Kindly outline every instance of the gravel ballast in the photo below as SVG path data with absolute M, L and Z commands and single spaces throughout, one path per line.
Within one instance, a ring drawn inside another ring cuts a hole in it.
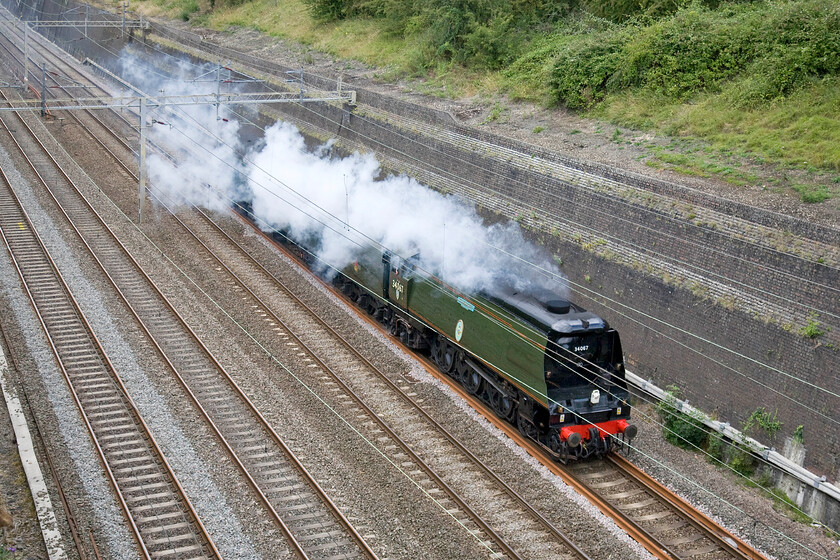
M 340 420 L 340 406 L 325 407 L 329 395 L 316 398 L 284 369 L 271 361 L 211 302 L 171 266 L 91 185 L 85 187 L 88 194 L 183 314 L 278 430 L 343 510 L 385 558 L 476 557 L 486 552 L 424 494 L 405 481 L 400 472 L 378 454 L 375 442 L 366 441 Z M 395 380 L 410 383 L 425 407 L 541 510 L 561 513 L 565 528 L 582 540 L 588 538 L 597 558 L 649 557 L 612 523 L 469 407 L 387 338 L 361 320 L 305 273 L 301 274 L 261 238 L 245 233 L 248 244 L 300 290 L 365 353 L 382 366 Z M 56 233 L 67 229 L 54 224 L 32 196 L 25 201 L 51 249 L 61 254 L 59 264 L 127 382 L 134 397 L 167 450 L 179 450 L 171 459 L 190 494 L 208 501 L 196 505 L 218 537 L 226 557 L 257 557 L 272 544 L 242 538 L 247 528 L 248 497 L 226 490 L 219 465 L 206 456 L 216 452 L 204 432 L 191 426 L 195 418 L 179 404 L 180 395 L 159 369 L 143 367 L 149 358 L 117 328 L 125 319 L 105 303 L 113 298 L 97 279 L 86 279 L 71 247 Z M 803 550 L 778 534 L 795 535 L 799 541 L 831 546 L 818 532 L 775 513 L 763 499 L 723 477 L 701 459 L 662 444 L 655 426 L 647 425 L 637 442 L 643 453 L 674 466 L 664 470 L 642 456 L 641 464 L 675 489 L 776 558 L 800 558 Z M 126 552 L 126 535 L 114 529 L 117 507 L 110 508 L 111 516 L 103 514 L 110 490 L 100 475 L 87 482 L 86 475 L 98 472 L 86 434 L 68 427 L 78 415 L 68 398 L 63 380 L 53 366 L 53 372 L 44 371 L 40 391 L 57 409 L 44 414 L 65 419 L 59 426 L 62 445 L 75 444 L 69 455 L 80 458 L 73 464 L 85 493 L 78 500 L 96 504 L 91 523 L 106 528 L 109 549 L 117 558 Z M 179 227 L 158 208 L 152 209 L 142 229 L 199 284 L 221 277 L 189 245 Z M 14 277 L 4 252 L 0 265 L 2 287 L 16 320 L 28 341 L 40 340 L 40 327 L 27 316 L 28 300 L 15 296 Z M 764 531 L 745 521 L 742 513 L 724 511 L 719 503 L 685 482 L 684 476 L 738 503 L 739 507 L 779 532 Z M 129 210 L 137 192 L 127 183 L 105 187 L 120 206 Z M 51 362 L 51 355 L 42 349 L 35 359 L 39 369 Z M 275 335 L 270 328 L 253 334 L 260 340 L 269 340 Z M 291 372 L 306 365 L 290 361 L 286 364 Z M 237 305 L 237 299 L 220 300 L 223 306 Z

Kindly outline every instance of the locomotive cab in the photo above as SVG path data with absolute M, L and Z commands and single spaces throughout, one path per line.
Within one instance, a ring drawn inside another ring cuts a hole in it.
M 545 371 L 549 412 L 550 444 L 562 455 L 581 458 L 594 454 L 600 455 L 609 451 L 612 436 L 631 438 L 636 434 L 636 428 L 627 422 L 630 415 L 629 395 L 624 375 L 623 355 L 619 335 L 598 316 L 587 312 L 573 312 L 555 323 L 549 332 L 545 358 Z

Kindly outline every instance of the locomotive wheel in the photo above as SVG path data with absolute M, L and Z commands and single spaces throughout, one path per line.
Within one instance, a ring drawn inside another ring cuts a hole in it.
M 517 427 L 520 433 L 525 437 L 536 440 L 538 439 L 538 435 L 537 430 L 533 423 L 525 419 L 520 415 L 516 415 L 516 421 Z
M 505 420 L 511 420 L 516 409 L 515 401 L 497 390 L 493 390 L 490 396 L 491 405 L 495 414 Z
M 453 375 L 458 382 L 465 386 L 466 382 L 468 376 L 471 371 L 471 368 L 466 362 L 463 354 L 458 354 L 455 369 Z
M 438 364 L 445 373 L 449 373 L 453 371 L 456 363 L 456 357 L 458 353 L 457 349 L 452 344 L 447 341 L 443 341 L 441 344 L 440 354 L 441 352 L 441 362 Z
M 361 292 L 357 299 L 357 305 L 364 311 L 368 314 L 371 315 L 375 309 L 373 298 L 369 294 Z
M 440 337 L 435 337 L 432 341 L 430 351 L 430 355 L 435 364 L 440 368 L 442 368 L 442 358 L 441 353 L 442 345 Z
M 462 383 L 468 393 L 475 395 L 481 393 L 483 389 L 484 381 L 483 377 L 478 372 L 467 366 L 468 371 L 462 379 Z

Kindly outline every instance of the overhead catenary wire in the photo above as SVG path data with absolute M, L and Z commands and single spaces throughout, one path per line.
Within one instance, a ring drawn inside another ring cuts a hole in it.
M 349 425 L 348 421 L 337 411 L 327 403 L 302 380 L 297 377 L 288 367 L 283 364 L 250 332 L 225 310 L 223 306 L 202 288 L 198 284 L 185 270 L 172 260 L 166 252 L 160 247 L 143 231 L 126 216 L 114 201 L 106 194 L 100 190 L 109 201 L 123 216 L 136 229 L 148 240 L 173 267 L 202 293 L 207 299 L 275 361 L 290 375 L 308 391 L 321 401 L 332 413 L 336 415 L 345 423 Z M 712 497 L 742 514 L 752 518 L 749 514 L 710 490 L 706 488 L 641 450 L 637 448 L 630 446 L 634 450 L 673 474 Z M 776 532 L 785 539 L 818 557 L 827 560 L 827 558 L 809 549 L 807 545 L 799 542 L 771 526 L 766 526 L 771 530 Z M 376 446 L 350 425 L 350 426 L 362 439 L 381 453 Z M 584 418 L 579 417 L 584 421 L 595 426 Z M 393 466 L 402 472 L 398 465 Z M 433 501 L 438 502 L 430 496 Z
M 717 345 L 718 347 L 734 353 L 736 355 L 740 357 L 745 359 L 750 360 L 757 364 L 774 370 L 778 373 L 789 376 L 793 379 L 796 379 L 802 381 L 804 381 L 797 377 L 786 373 L 778 369 L 763 363 L 757 360 L 747 357 L 741 353 L 735 352 L 730 349 L 726 348 L 722 345 Z M 692 335 L 694 334 L 682 329 L 682 333 Z M 825 390 L 813 384 L 810 384 L 815 388 L 819 390 Z M 672 328 L 676 328 L 674 326 L 667 323 L 663 323 Z M 639 311 L 628 306 L 624 306 L 635 311 Z M 706 339 L 701 339 L 705 342 L 712 343 Z M 648 318 L 656 319 L 655 317 L 648 316 Z M 217 141 L 221 141 L 222 140 L 216 137 Z M 234 148 L 231 147 L 232 151 L 236 152 Z M 835 396 L 839 396 L 833 393 L 831 393 Z M 335 215 L 331 217 L 336 218 Z M 623 304 L 618 303 L 622 306 Z M 236 114 L 234 110 L 235 115 Z M 604 297 L 606 296 L 601 296 Z M 619 302 L 614 302 L 617 303 Z
M 230 200 L 230 202 L 234 202 L 236 201 Z M 200 147 L 200 144 L 196 144 L 199 145 Z
M 780 294 L 770 292 L 734 279 L 729 278 L 716 272 L 705 269 L 683 260 L 652 250 L 647 247 L 641 247 L 629 241 L 619 240 L 623 244 L 634 247 L 642 251 L 662 258 L 666 260 L 671 260 L 697 270 L 711 277 L 717 277 L 732 283 L 765 295 L 791 304 L 800 306 L 811 312 L 818 312 L 831 317 L 840 318 L 840 316 L 830 311 L 823 310 L 810 305 L 804 304 Z M 791 277 L 795 277 L 805 282 L 811 283 L 821 287 L 833 290 L 837 289 L 832 286 L 814 282 L 808 279 L 796 276 L 781 270 L 773 269 L 781 274 Z M 618 239 L 606 234 L 593 230 L 584 224 L 570 220 L 565 220 L 570 223 L 574 224 L 581 228 L 613 239 Z M 411 155 L 399 150 L 389 147 L 391 149 L 408 158 L 416 159 Z M 319 116 L 336 125 L 341 124 L 334 120 L 319 114 Z M 375 143 L 379 143 L 378 141 L 363 134 L 357 134 Z M 511 197 L 503 193 L 495 192 L 498 196 L 511 199 Z M 382 126 L 374 120 L 367 120 L 375 126 Z M 457 158 L 461 162 L 475 164 L 463 159 Z M 734 258 L 738 258 L 744 262 L 748 262 L 744 259 L 736 256 L 728 255 Z M 427 148 L 439 151 L 438 149 L 432 146 L 424 146 Z M 645 226 L 640 226 L 653 231 L 652 228 Z M 694 245 L 699 247 L 699 244 L 692 242 L 688 242 Z M 312 108 L 306 108 L 307 111 L 313 112 Z M 468 183 L 471 179 L 462 179 Z M 361 116 L 356 117 L 364 119 L 367 117 Z M 410 138 L 414 143 L 418 141 Z M 432 164 L 431 168 L 436 168 Z M 537 210 L 533 206 L 531 208 Z
M 157 50 L 160 50 L 156 47 L 158 46 L 153 45 L 151 46 Z M 176 60 L 183 60 L 181 59 L 177 59 L 176 57 Z M 167 55 L 170 56 L 172 55 Z M 146 44 L 148 44 L 147 42 Z M 174 56 L 173 58 L 175 58 Z M 636 311 L 635 309 L 634 311 Z
M 770 389 L 770 390 L 779 393 L 773 389 L 773 388 L 759 382 L 759 384 L 760 384 L 766 388 Z M 822 415 L 830 421 L 834 419 L 831 419 L 831 418 L 824 415 Z M 205 149 L 197 143 L 195 144 L 198 145 L 203 149 Z M 787 396 L 782 394 L 783 398 Z M 798 403 L 796 404 L 802 404 L 795 401 L 793 401 Z M 740 371 L 735 373 L 739 373 L 740 375 Z M 734 371 L 735 371 L 734 369 L 730 368 L 731 369 Z M 818 411 L 815 412 L 819 413 Z M 191 139 L 190 139 L 191 141 L 193 140 Z M 585 286 L 584 289 L 586 289 Z M 336 231 L 335 229 L 334 231 Z M 689 346 L 688 348 L 690 348 Z M 728 367 L 727 365 L 726 367 Z M 743 375 L 742 373 L 741 375 Z
M 639 246 L 629 242 L 623 241 L 624 244 L 636 247 L 648 253 L 659 256 L 666 259 L 677 260 L 675 261 L 686 266 L 694 268 L 710 276 L 714 276 L 719 277 L 732 283 L 737 284 L 749 289 L 757 291 L 789 303 L 802 306 L 809 310 L 822 313 L 834 317 L 839 317 L 835 314 L 828 311 L 818 309 L 812 306 L 809 306 L 788 298 L 779 294 L 774 294 L 750 285 L 728 278 L 713 271 L 709 271 L 682 260 L 678 259 L 653 251 L 649 248 Z M 168 53 L 159 49 L 156 45 L 145 42 L 144 44 L 166 56 L 174 58 L 176 60 L 181 60 Z M 815 284 L 828 289 L 836 289 L 834 287 L 818 283 Z M 418 141 L 396 132 L 401 136 L 410 140 L 416 143 Z M 382 126 L 374 120 L 366 119 L 376 126 Z M 430 149 L 440 151 L 435 146 L 425 146 Z M 577 224 L 580 228 L 588 229 L 586 225 L 582 224 Z M 789 274 L 787 272 L 776 269 L 775 270 L 782 274 Z M 806 282 L 813 282 L 807 279 L 797 277 Z M 409 155 L 403 152 L 399 152 L 407 157 L 413 157 Z M 376 140 L 368 137 L 365 137 L 372 141 L 376 143 Z M 459 160 L 468 163 L 472 163 L 466 160 L 461 159 Z M 625 201 L 620 200 L 619 202 L 626 204 Z M 505 196 L 501 193 L 496 193 L 501 196 Z M 365 118 L 367 117 L 361 116 L 359 118 Z M 309 112 L 313 110 L 308 108 Z M 798 255 L 792 255 L 798 257 Z M 578 188 L 582 187 L 576 186 Z
M 840 394 L 755 359 L 668 322 L 588 288 L 584 285 L 566 280 L 573 286 L 573 290 L 587 298 L 597 301 L 596 296 L 670 328 L 687 336 L 698 339 L 702 342 L 776 373 L 834 397 L 840 398 Z M 715 359 L 710 357 L 695 349 L 645 325 L 639 321 L 633 319 L 622 313 L 621 315 L 662 335 L 688 349 L 712 361 L 729 369 L 789 400 L 796 402 L 793 398 Z M 228 164 L 216 154 L 209 151 L 188 133 L 178 130 L 186 139 L 223 163 Z M 556 277 L 553 272 L 547 270 L 534 263 L 522 260 L 519 256 L 508 253 L 509 257 L 519 260 L 546 275 Z M 245 153 L 238 151 L 234 146 L 227 146 L 232 152 L 267 175 L 269 174 L 247 158 Z M 273 180 L 300 199 L 307 200 L 305 196 L 275 177 Z M 217 142 L 224 144 L 224 140 L 220 138 L 193 119 L 191 115 L 186 115 L 188 119 L 192 120 Z M 373 243 L 377 248 L 382 249 L 381 243 L 368 237 L 355 228 L 350 227 L 352 231 Z M 317 208 L 336 222 L 341 224 L 341 218 L 313 204 L 312 206 Z M 290 203 L 277 193 L 260 184 L 259 186 L 285 202 Z M 823 414 L 820 415 L 832 422 L 840 424 L 840 421 Z M 329 227 L 332 231 L 346 237 L 343 233 L 334 227 Z M 490 246 L 496 251 L 505 252 L 500 247 Z M 432 273 L 427 271 L 431 277 L 435 277 Z M 254 126 L 259 126 L 254 123 L 249 121 Z M 306 214 L 312 218 L 312 214 Z
M 795 258 L 805 260 L 801 256 L 794 253 L 787 253 L 772 247 L 767 247 L 747 240 L 745 243 L 749 243 L 767 250 L 788 255 Z M 807 261 L 811 264 L 817 265 L 822 267 L 831 268 L 836 270 L 840 270 L 840 268 L 832 267 L 826 263 Z M 369 119 L 363 115 L 354 115 L 358 118 L 364 119 L 366 120 L 375 126 L 382 127 L 382 125 L 373 120 Z M 421 143 L 417 140 L 402 134 L 397 131 L 395 134 L 412 142 L 413 143 Z M 698 229 L 702 229 L 706 233 L 710 233 L 706 230 L 701 228 L 696 224 L 690 223 L 686 224 L 681 221 L 677 221 L 681 225 L 688 225 Z M 145 44 L 167 56 L 172 56 L 157 48 L 157 46 L 146 42 Z M 314 76 L 321 80 L 328 80 L 322 76 L 308 72 L 304 73 L 306 74 Z M 424 145 L 424 147 L 434 151 L 440 152 L 442 151 L 434 146 Z M 819 286 L 831 289 L 838 289 L 830 285 L 818 284 Z M 645 208 L 640 208 L 633 206 L 634 209 L 650 212 L 650 210 Z M 469 161 L 459 158 L 455 158 L 464 163 L 470 164 Z M 629 206 L 629 203 L 620 199 L 618 202 Z M 393 150 L 403 155 L 410 155 L 398 150 Z M 716 231 L 710 232 L 719 235 L 723 235 L 723 233 Z M 573 187 L 579 189 L 584 188 L 577 185 L 570 185 Z M 676 221 L 673 217 L 667 217 L 669 220 Z M 362 136 L 370 140 L 376 141 L 368 137 Z M 597 195 L 604 197 L 599 193 L 594 193 Z M 685 187 L 690 190 L 697 190 L 687 187 Z M 513 181 L 521 182 L 514 178 Z M 780 274 L 785 272 L 780 270 Z M 474 163 L 470 165 L 477 166 Z M 335 121 L 330 121 L 336 124 Z
M 233 203 L 236 202 L 231 199 L 228 199 L 230 203 Z M 224 194 L 220 192 L 219 193 L 222 196 L 224 196 Z M 197 143 L 195 144 L 201 147 L 201 145 Z M 218 189 L 216 189 L 217 191 L 218 192 Z M 275 232 L 277 231 L 275 230 L 274 230 Z M 314 255 L 314 256 L 318 257 L 315 255 Z M 282 233 L 281 234 L 282 236 Z
M 656 420 L 652 420 L 652 423 L 660 425 L 663 429 L 670 431 L 670 430 L 660 423 L 655 421 Z M 712 459 L 718 462 L 720 461 L 718 460 L 706 452 L 698 448 L 698 450 L 699 450 L 710 457 Z M 727 465 L 725 465 L 726 467 L 732 470 L 735 470 L 733 469 Z M 231 203 L 236 202 L 231 199 L 229 199 Z M 769 489 L 765 488 L 763 489 L 768 492 L 769 492 Z M 640 451 L 641 454 L 647 456 L 646 454 Z M 586 419 L 584 418 L 580 418 L 583 420 L 586 422 Z M 223 196 L 223 193 L 219 193 L 219 194 Z M 272 230 L 276 232 L 278 230 Z M 279 234 L 283 235 L 282 233 Z M 560 404 L 559 402 L 558 404 Z M 650 418 L 649 416 L 648 418 Z M 675 435 L 677 435 L 676 433 Z M 741 476 L 743 476 L 742 474 Z M 744 478 L 746 478 L 745 476 Z M 591 362 L 590 363 L 591 365 Z M 574 415 L 574 412 L 573 413 Z
M 147 46 L 166 56 L 171 57 L 177 60 L 184 61 L 164 51 L 162 51 L 157 45 L 144 41 L 141 37 L 140 41 Z M 774 248 L 770 247 L 760 246 L 767 250 L 774 251 L 785 254 L 797 258 L 803 258 L 800 256 L 792 253 L 788 253 L 778 250 Z M 325 80 L 326 78 L 322 76 L 309 72 L 303 71 L 303 74 L 313 76 L 319 79 Z M 415 143 L 419 143 L 420 142 L 407 136 L 399 134 L 401 136 Z M 831 286 L 822 284 L 817 284 L 824 288 L 834 289 L 838 289 Z M 811 264 L 816 264 L 827 267 L 830 266 L 826 263 L 815 263 L 808 261 Z M 437 151 L 441 151 L 433 146 L 424 146 L 430 149 Z M 374 121 L 369 119 L 367 120 L 376 126 L 382 126 Z M 24 4 L 35 9 L 37 9 L 32 6 L 24 1 Z M 695 224 L 689 223 L 690 226 L 700 228 Z M 685 187 L 680 185 L 688 190 L 696 190 L 689 187 Z M 716 273 L 709 271 L 703 271 L 713 275 Z M 624 204 L 630 204 L 625 201 L 617 201 Z M 718 232 L 712 232 L 719 235 L 723 235 L 722 233 Z M 571 185 L 577 188 L 583 188 L 577 185 Z M 461 159 L 464 163 L 471 163 L 467 161 L 462 159 Z M 362 118 L 367 118 L 363 116 L 357 115 L 357 117 Z M 187 62 L 192 65 L 199 66 L 193 63 Z M 682 225 L 686 225 L 682 222 L 678 222 Z M 785 272 L 779 270 L 779 272 L 784 274 Z M 675 220 L 671 217 L 668 217 L 668 219 Z M 642 208 L 642 210 L 649 211 L 649 210 Z M 154 69 L 149 69 L 153 72 L 154 72 Z M 112 54 L 116 54 L 112 50 Z M 807 281 L 807 278 L 802 280 Z M 633 208 L 639 209 L 634 206 Z M 301 69 L 296 71 L 302 71 Z M 584 227 L 581 223 L 581 227 Z M 403 154 L 404 155 L 410 155 L 408 154 Z M 761 245 L 755 244 L 757 246 Z M 748 243 L 751 241 L 747 241 Z

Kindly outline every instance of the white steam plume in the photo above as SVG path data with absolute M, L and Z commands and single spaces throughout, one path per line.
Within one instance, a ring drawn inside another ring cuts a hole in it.
M 218 120 L 216 107 L 212 105 L 183 105 L 176 108 L 154 109 L 146 120 L 150 139 L 178 159 L 177 165 L 158 153 L 150 152 L 147 158 L 148 182 L 168 200 L 178 204 L 196 204 L 219 211 L 227 210 L 231 203 L 223 193 L 232 194 L 231 186 L 236 184 L 236 178 L 243 170 L 237 153 L 240 149 L 240 126 L 238 121 L 231 118 L 227 106 L 220 107 Z M 208 81 L 216 76 L 214 65 L 195 66 L 181 61 L 174 70 L 174 78 L 160 74 L 133 56 L 124 54 L 120 59 L 123 78 L 151 96 L 171 96 L 204 93 L 215 91 L 213 82 L 195 80 L 187 77 L 198 74 Z M 203 132 L 202 128 L 210 131 L 216 138 Z M 219 186 L 216 190 L 208 189 L 208 185 Z
M 472 207 L 455 198 L 442 195 L 405 176 L 390 176 L 379 181 L 380 166 L 373 156 L 356 154 L 342 158 L 329 158 L 328 144 L 313 153 L 306 148 L 303 138 L 294 126 L 280 122 L 267 129 L 264 146 L 250 155 L 249 182 L 255 216 L 273 229 L 284 229 L 295 239 L 318 239 L 317 255 L 332 266 L 341 269 L 358 259 L 360 248 L 371 244 L 371 240 L 406 258 L 420 252 L 422 268 L 467 292 L 490 288 L 503 282 L 522 288 L 529 286 L 546 288 L 565 296 L 567 288 L 549 275 L 523 263 L 533 263 L 561 277 L 547 255 L 523 239 L 518 224 L 508 222 L 487 227 Z
M 154 141 L 180 152 L 178 167 L 162 156 L 150 156 L 147 161 L 151 184 L 165 195 L 165 200 L 195 204 L 219 210 L 228 209 L 233 201 L 251 200 L 254 213 L 264 229 L 283 230 L 308 245 L 327 266 L 340 270 L 358 259 L 362 251 L 377 244 L 406 259 L 420 252 L 420 267 L 467 293 L 488 289 L 505 282 L 520 289 L 544 288 L 566 298 L 569 292 L 564 278 L 546 253 L 523 239 L 518 224 L 510 222 L 486 227 L 473 208 L 457 198 L 440 194 L 405 176 L 389 176 L 380 180 L 381 168 L 373 156 L 356 154 L 342 158 L 331 157 L 331 141 L 312 152 L 308 150 L 298 129 L 280 121 L 266 130 L 262 142 L 246 152 L 240 145 L 240 126 L 223 107 L 220 114 L 229 121 L 217 121 L 215 106 L 187 106 L 163 112 L 155 119 L 164 122 L 148 129 Z M 215 76 L 213 65 L 198 69 L 182 64 L 178 79 L 148 79 L 155 74 L 131 57 L 123 57 L 123 75 L 149 94 L 176 95 L 214 91 L 214 84 L 189 81 L 182 76 L 205 74 Z

